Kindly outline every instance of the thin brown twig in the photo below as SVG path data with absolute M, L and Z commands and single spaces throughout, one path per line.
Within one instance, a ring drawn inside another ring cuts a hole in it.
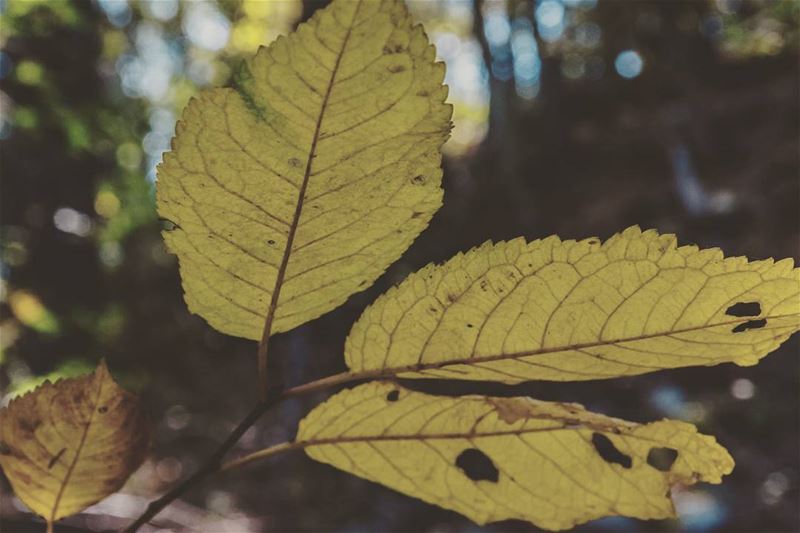
M 140 527 L 148 522 L 174 500 L 206 478 L 219 470 L 225 455 L 238 441 L 243 434 L 270 408 L 279 402 L 282 398 L 278 396 L 267 400 L 256 405 L 229 435 L 226 439 L 204 463 L 200 468 L 187 478 L 160 497 L 149 504 L 144 513 L 122 531 L 127 533 L 137 531 Z
M 143 514 L 123 530 L 126 533 L 132 533 L 151 520 L 162 510 L 173 501 L 211 475 L 219 471 L 222 466 L 222 460 L 227 453 L 238 441 L 245 432 L 268 410 L 287 398 L 326 389 L 333 386 L 370 377 L 367 373 L 349 373 L 345 372 L 322 378 L 287 390 L 282 393 L 257 404 L 236 427 L 225 440 L 203 464 L 197 471 L 160 497 L 150 503 Z

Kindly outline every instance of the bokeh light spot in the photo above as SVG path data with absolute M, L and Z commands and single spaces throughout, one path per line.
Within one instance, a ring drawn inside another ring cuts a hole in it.
M 558 40 L 561 36 L 565 27 L 565 9 L 563 4 L 558 0 L 545 0 L 540 3 L 536 9 L 535 14 L 536 19 L 542 39 L 551 42 Z
M 119 198 L 110 190 L 102 190 L 97 193 L 94 204 L 95 211 L 100 215 L 106 218 L 110 218 L 118 213 L 121 206 Z
M 753 398 L 755 394 L 756 388 L 753 382 L 748 379 L 743 378 L 737 379 L 731 384 L 730 392 L 733 397 L 740 400 L 747 400 Z
M 193 2 L 188 4 L 188 9 L 183 22 L 183 28 L 192 44 L 204 50 L 215 51 L 221 50 L 227 44 L 230 33 L 230 22 L 214 5 L 204 2 Z
M 31 86 L 36 86 L 42 83 L 44 72 L 42 66 L 38 63 L 28 60 L 24 60 L 19 62 L 15 70 L 15 74 L 18 81 L 23 84 Z
M 63 232 L 72 234 L 77 236 L 84 237 L 88 236 L 92 229 L 92 224 L 91 220 L 87 215 L 69 207 L 61 207 L 54 212 L 53 221 L 56 228 Z
M 644 62 L 640 54 L 633 50 L 626 50 L 617 55 L 614 63 L 617 73 L 624 78 L 629 79 L 633 79 L 640 75 L 643 69 Z

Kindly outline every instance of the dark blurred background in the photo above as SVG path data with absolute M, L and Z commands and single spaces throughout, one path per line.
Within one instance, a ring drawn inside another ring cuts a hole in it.
M 800 212 L 798 80 L 800 3 L 794 1 L 430 0 L 410 4 L 447 64 L 456 124 L 445 158 L 445 205 L 411 249 L 370 289 L 323 318 L 275 338 L 273 357 L 283 358 L 289 384 L 299 383 L 343 370 L 342 346 L 350 325 L 371 300 L 417 268 L 483 242 L 520 236 L 606 237 L 632 224 L 678 234 L 682 242 L 721 247 L 730 255 L 800 257 Z M 325 1 L 0 0 L 0 154 L 2 245 L 0 272 L 0 379 L 5 401 L 44 380 L 87 372 L 104 356 L 120 381 L 143 394 L 156 430 L 151 455 L 124 490 L 56 528 L 64 531 L 103 530 L 126 524 L 153 497 L 193 470 L 255 402 L 255 343 L 219 334 L 185 309 L 175 259 L 164 250 L 153 200 L 155 168 L 173 133 L 175 121 L 189 97 L 205 87 L 225 84 L 241 59 L 306 18 Z M 581 383 L 533 383 L 515 387 L 414 385 L 444 393 L 472 390 L 580 402 L 595 410 L 640 422 L 670 417 L 691 421 L 726 445 L 738 464 L 721 486 L 704 485 L 675 493 L 679 519 L 657 523 L 610 517 L 577 528 L 582 531 L 695 531 L 792 532 L 800 530 L 800 348 L 797 335 L 756 367 L 717 366 L 656 373 L 635 378 Z M 364 531 L 491 532 L 536 530 L 518 521 L 479 528 L 463 518 L 314 462 L 298 451 L 210 480 L 157 516 L 154 528 L 207 531 Z M 245 434 L 234 453 L 245 453 L 291 437 L 301 415 L 325 396 L 290 400 Z M 3 531 L 42 531 L 43 527 L 10 492 L 3 479 L 0 508 Z

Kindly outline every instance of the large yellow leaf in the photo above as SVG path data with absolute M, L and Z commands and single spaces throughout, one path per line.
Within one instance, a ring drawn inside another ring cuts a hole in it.
M 674 484 L 691 485 L 698 481 L 717 483 L 733 469 L 733 459 L 712 437 L 699 434 L 692 424 L 667 420 L 641 425 L 588 412 L 576 404 L 552 403 L 523 398 L 500 398 L 473 396 L 455 398 L 439 397 L 411 391 L 388 382 L 372 382 L 336 395 L 312 411 L 300 424 L 297 439 L 310 457 L 417 498 L 463 514 L 479 524 L 513 518 L 527 520 L 545 529 L 562 529 L 606 515 L 622 515 L 651 520 L 675 515 L 669 491 Z
M 0 413 L 0 463 L 16 494 L 30 508 L 50 523 L 76 513 L 119 489 L 144 458 L 149 442 L 149 430 L 146 418 L 136 397 L 118 386 L 102 361 L 93 374 L 53 382 L 47 382 L 30 392 L 13 400 Z
M 529 380 L 587 380 L 639 374 L 666 368 L 734 362 L 740 365 L 753 365 L 800 329 L 800 269 L 793 268 L 792 259 L 747 262 L 745 257 L 724 258 L 719 248 L 700 250 L 695 246 L 676 246 L 676 237 L 632 227 L 602 243 L 596 237 L 580 241 L 563 241 L 555 236 L 527 243 L 522 238 L 495 244 L 487 243 L 440 266 L 428 265 L 379 298 L 356 322 L 346 343 L 346 362 L 353 371 L 398 373 L 403 377 L 450 378 L 514 383 Z
M 448 89 L 442 85 L 445 65 L 435 62 L 435 53 L 421 26 L 415 26 L 401 1 L 336 0 L 287 37 L 281 37 L 245 64 L 233 88 L 208 90 L 186 107 L 172 147 L 158 171 L 158 211 L 177 226 L 163 234 L 170 250 L 178 255 L 187 306 L 221 332 L 253 339 L 292 328 L 337 307 L 353 293 L 365 289 L 410 245 L 442 203 L 440 149 L 450 130 L 451 106 L 444 104 Z

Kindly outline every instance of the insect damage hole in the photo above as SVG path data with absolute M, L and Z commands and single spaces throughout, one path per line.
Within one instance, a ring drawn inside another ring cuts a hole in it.
M 761 307 L 759 302 L 738 302 L 731 306 L 726 310 L 725 314 L 730 316 L 741 317 L 758 317 L 761 313 Z
M 399 398 L 399 391 L 397 390 L 391 390 L 386 396 L 387 401 L 392 402 L 396 402 Z
M 602 459 L 609 463 L 616 463 L 627 469 L 631 468 L 632 464 L 632 460 L 630 456 L 620 451 L 608 437 L 603 434 L 594 432 L 592 436 L 592 443 L 595 449 Z
M 678 456 L 678 451 L 672 448 L 664 447 L 652 447 L 648 453 L 647 460 L 647 464 L 660 471 L 667 472 L 671 469 Z
M 732 333 L 738 333 L 746 331 L 752 329 L 759 329 L 764 327 L 767 323 L 766 319 L 759 319 L 757 320 L 750 320 L 746 322 L 739 324 L 732 329 Z
M 489 481 L 497 484 L 499 477 L 499 472 L 491 459 L 483 451 L 473 448 L 469 448 L 462 451 L 456 459 L 456 466 L 462 470 L 467 477 L 473 481 Z
M 170 232 L 177 229 L 181 229 L 179 225 L 171 220 L 164 218 L 159 218 L 159 223 L 161 227 L 162 231 Z

